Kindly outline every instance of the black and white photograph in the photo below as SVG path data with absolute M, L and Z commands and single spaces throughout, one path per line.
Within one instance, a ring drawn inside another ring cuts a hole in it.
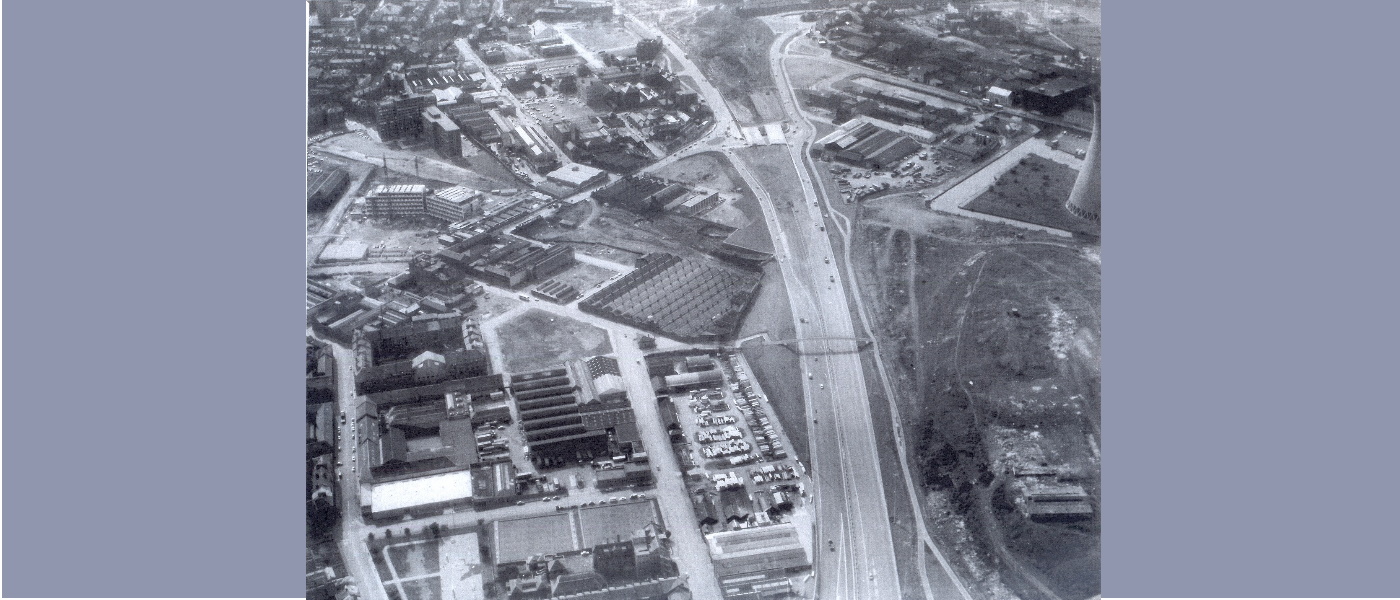
M 1084 600 L 1100 597 L 1101 24 L 1099 0 L 309 0 L 306 12 L 306 598 L 321 600 Z

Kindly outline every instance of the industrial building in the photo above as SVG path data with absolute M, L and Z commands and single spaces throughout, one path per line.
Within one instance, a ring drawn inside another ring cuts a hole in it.
M 573 301 L 581 296 L 577 289 L 570 285 L 559 281 L 551 279 L 539 285 L 531 293 L 535 296 L 547 301 L 559 304 L 566 304 Z
M 960 134 L 942 145 L 941 149 L 958 156 L 968 161 L 975 161 L 983 159 L 998 149 L 1002 141 L 998 136 L 976 131 Z
M 579 412 L 578 387 L 568 369 L 562 368 L 512 375 L 509 388 L 518 410 L 521 428 L 532 458 L 537 464 L 549 465 L 584 461 L 608 454 L 608 431 L 601 429 L 587 429 Z
M 460 315 L 434 315 L 433 318 L 419 317 L 400 325 L 383 329 L 367 328 L 356 333 L 353 344 L 356 360 L 356 383 L 360 393 L 365 394 L 428 385 L 487 374 L 489 362 L 478 334 L 473 333 L 476 321 L 463 319 Z
M 712 533 L 705 536 L 717 575 L 723 581 L 729 577 L 764 573 L 783 574 L 808 568 L 812 565 L 799 538 L 796 526 L 790 523 L 776 525 Z
M 661 179 L 644 175 L 625 177 L 592 193 L 592 199 L 606 205 L 616 205 L 635 212 L 643 213 L 660 211 L 666 203 L 684 193 L 685 187 L 678 184 L 672 184 Z
M 634 414 L 613 358 L 596 357 L 586 362 L 574 363 L 558 368 L 511 376 L 510 390 L 518 410 L 521 428 L 534 461 L 545 466 L 606 457 L 635 462 L 646 460 Z M 626 472 L 627 485 L 644 485 L 652 482 L 650 469 L 643 467 L 639 473 Z
M 606 181 L 609 175 L 606 171 L 585 165 L 574 163 L 549 172 L 546 176 L 549 181 L 572 190 L 584 188 Z
M 1094 512 L 1089 496 L 1081 486 L 1058 484 L 1041 484 L 1031 486 L 1027 489 L 1022 503 L 1023 513 L 1032 520 L 1043 522 L 1071 521 L 1087 519 L 1093 516 Z
M 701 387 L 714 387 L 723 384 L 723 377 L 720 371 L 710 370 L 669 375 L 662 378 L 662 384 L 657 391 L 674 392 L 683 391 Z
M 697 342 L 725 339 L 732 336 L 758 291 L 761 279 L 756 274 L 700 259 L 685 258 L 665 253 L 654 253 L 641 258 L 638 268 L 579 303 L 579 308 L 585 312 L 682 341 Z
M 496 123 L 499 114 L 493 116 L 491 109 L 478 103 L 460 103 L 446 108 L 445 112 L 450 119 L 459 126 L 460 131 L 472 137 L 482 144 L 489 144 L 501 142 L 501 135 L 500 130 Z
M 471 503 L 473 490 L 471 471 L 464 470 L 403 480 L 380 483 L 371 485 L 368 494 L 362 495 L 361 506 L 363 515 L 378 520 L 392 519 L 406 515 L 420 516 L 440 511 L 444 508 Z
M 1058 115 L 1065 112 L 1093 93 L 1093 87 L 1083 82 L 1066 77 L 1059 77 L 1046 82 L 1030 87 L 1021 92 L 1019 100 L 1020 104 L 1026 108 L 1050 115 Z
M 575 263 L 574 248 L 564 245 L 546 245 L 533 243 L 520 239 L 494 235 L 483 235 L 465 241 L 461 241 L 439 251 L 438 256 L 451 263 L 466 270 L 469 276 L 490 285 L 512 289 L 551 277 L 567 269 Z
M 830 134 L 817 141 L 815 145 L 823 155 L 841 161 L 876 170 L 892 167 L 906 157 L 920 150 L 921 146 L 917 141 L 899 131 L 893 124 L 869 118 L 861 118 L 849 121 Z
M 312 212 L 324 210 L 333 205 L 346 192 L 351 180 L 347 171 L 338 167 L 307 173 L 306 196 L 307 210 Z

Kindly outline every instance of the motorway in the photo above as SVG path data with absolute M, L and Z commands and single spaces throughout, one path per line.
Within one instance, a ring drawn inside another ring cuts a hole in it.
M 705 137 L 646 170 L 654 170 L 694 153 L 720 146 L 758 199 L 774 243 L 793 313 L 802 320 L 795 324 L 798 338 L 803 339 L 801 365 L 810 429 L 816 529 L 813 550 L 818 599 L 878 599 L 901 597 L 892 535 L 863 366 L 855 338 L 869 337 L 854 324 L 845 286 L 855 284 L 849 260 L 849 239 L 844 245 L 845 273 L 841 269 L 827 233 L 823 206 L 833 217 L 843 240 L 850 232 L 850 223 L 834 210 L 806 152 L 814 136 L 814 128 L 802 115 L 788 85 L 781 55 L 789 37 L 776 43 L 770 55 L 786 109 L 795 126 L 786 142 L 805 201 L 780 212 L 768 186 L 791 185 L 791 181 L 762 181 L 735 150 L 754 145 L 736 137 L 732 113 L 721 95 L 667 35 L 631 16 L 634 27 L 662 40 L 679 74 L 689 75 L 715 114 L 715 125 Z M 657 489 L 664 517 L 675 536 L 678 561 L 696 598 L 720 598 L 717 583 L 687 495 L 674 454 L 661 449 L 669 446 L 635 341 L 614 324 L 607 326 L 637 410 L 639 430 L 661 473 Z M 371 528 L 358 516 L 358 494 L 353 475 L 341 484 L 346 512 L 342 550 L 352 573 L 361 582 L 379 581 L 362 543 Z M 341 408 L 354 415 L 353 359 L 348 350 L 334 345 L 341 388 Z M 500 508 L 480 515 L 469 511 L 431 519 L 446 523 L 540 511 L 540 506 Z M 922 544 L 932 550 L 963 600 L 971 600 L 928 535 L 918 510 L 914 511 Z M 938 600 L 949 594 L 935 595 L 919 560 L 924 596 Z M 373 600 L 384 600 L 381 586 L 367 583 L 361 592 Z M 911 496 L 915 496 L 901 442 L 901 465 Z M 351 442 L 342 440 L 343 456 L 351 456 Z M 429 520 L 394 525 L 415 527 Z M 854 294 L 863 322 L 865 311 Z
M 804 201 L 791 212 L 779 212 L 764 181 L 757 177 L 735 150 L 752 144 L 730 138 L 723 146 L 723 151 L 757 197 L 774 242 L 793 313 L 804 318 L 795 324 L 798 338 L 806 340 L 801 364 L 808 416 L 814 420 L 810 433 L 816 505 L 816 535 L 813 549 L 818 598 L 876 600 L 901 596 L 888 514 L 865 381 L 857 343 L 848 338 L 858 338 L 847 304 L 843 276 L 828 260 L 834 256 L 821 211 Z M 712 135 L 727 135 L 735 119 L 721 96 L 669 36 L 631 16 L 631 23 L 661 40 L 683 70 L 692 77 L 717 117 Z M 797 156 L 814 135 L 812 127 L 799 118 L 800 128 L 788 140 L 805 200 L 816 202 L 820 199 L 811 176 Z M 785 107 L 790 114 L 798 114 L 794 103 Z M 791 185 L 791 181 L 771 182 L 767 185 Z M 847 341 L 821 341 L 845 337 Z
M 831 195 L 820 177 L 809 176 L 819 172 L 808 151 L 815 137 L 815 129 L 806 112 L 802 110 L 788 77 L 786 61 L 788 45 L 804 30 L 800 27 L 795 31 L 780 37 L 770 49 L 771 68 L 782 96 L 783 108 L 797 124 L 789 149 L 807 198 L 819 199 L 827 214 L 832 215 L 836 233 L 841 239 L 844 252 L 841 262 L 844 266 L 848 283 L 855 287 L 856 279 L 851 253 L 852 224 L 831 205 Z M 970 594 L 928 532 L 923 517 L 921 495 L 910 471 L 902 425 L 894 407 L 895 397 L 876 339 L 873 344 L 875 362 L 886 400 L 891 403 L 891 416 L 896 448 L 906 489 L 913 507 L 916 532 L 919 538 L 917 567 L 925 598 L 932 599 L 956 595 L 965 600 L 971 600 Z M 869 315 L 858 291 L 851 294 L 862 322 L 863 334 L 873 338 Z M 941 568 L 941 573 L 930 574 L 923 558 L 925 549 L 932 552 Z M 849 317 L 843 293 L 840 297 L 844 317 Z M 858 432 L 868 435 L 873 449 L 874 433 L 872 428 L 866 432 Z M 803 202 L 803 207 L 814 220 L 818 217 Z M 863 404 L 866 424 L 870 414 L 868 404 Z M 855 358 L 856 369 L 863 382 L 863 371 L 859 371 L 859 359 Z M 938 582 L 937 593 L 929 580 Z M 815 432 L 811 439 L 820 439 Z

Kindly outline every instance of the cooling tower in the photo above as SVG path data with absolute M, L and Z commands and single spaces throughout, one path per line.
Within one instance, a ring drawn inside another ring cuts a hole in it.
M 1100 180 L 1101 161 L 1100 152 L 1100 143 L 1101 115 L 1099 105 L 1094 103 L 1094 123 L 1089 146 L 1081 169 L 1076 179 L 1066 205 L 1070 212 L 1081 218 L 1098 222 L 1100 218 L 1101 199 Z

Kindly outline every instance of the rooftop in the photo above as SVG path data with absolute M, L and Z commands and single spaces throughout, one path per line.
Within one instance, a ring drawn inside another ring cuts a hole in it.
M 442 502 L 448 502 L 470 498 L 472 494 L 471 475 L 469 471 L 454 472 L 374 485 L 370 491 L 370 501 L 373 513 L 379 513 Z
M 548 179 L 562 181 L 571 185 L 578 186 L 582 185 L 599 176 L 605 174 L 603 170 L 581 164 L 575 163 L 558 169 L 547 174 Z
M 434 195 L 441 200 L 458 205 L 466 203 L 482 195 L 477 190 L 459 185 L 436 191 Z
M 1086 86 L 1085 83 L 1072 79 L 1064 77 L 1060 77 L 1045 83 L 1031 87 L 1027 91 L 1051 97 L 1057 96 L 1077 90 Z
M 727 558 L 737 558 L 767 553 L 778 550 L 803 549 L 795 526 L 791 524 L 782 524 L 773 526 L 714 533 L 706 536 L 712 556 L 716 559 Z
M 393 184 L 391 185 L 378 185 L 372 192 L 373 195 L 389 194 L 414 194 L 418 195 L 425 194 L 428 189 L 426 185 L 418 184 Z

